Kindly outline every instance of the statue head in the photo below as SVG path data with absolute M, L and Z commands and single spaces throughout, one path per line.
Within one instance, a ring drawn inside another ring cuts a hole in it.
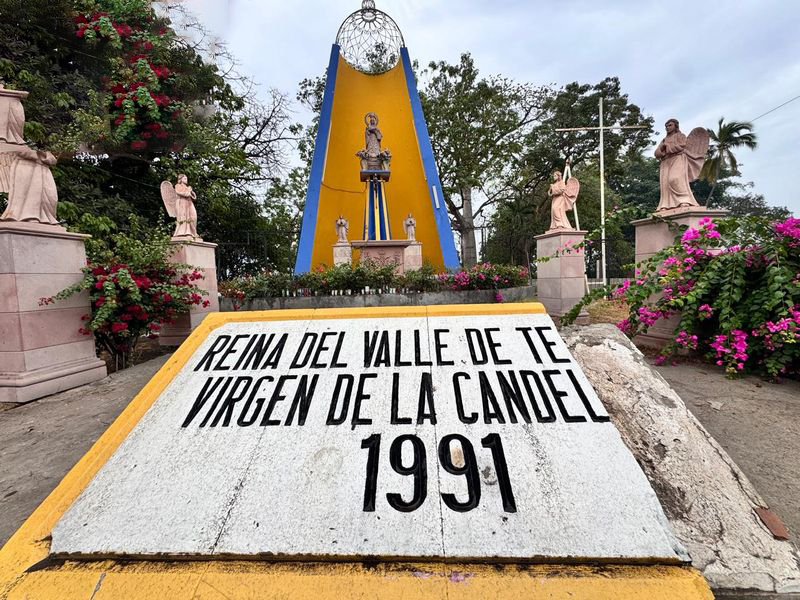
M 377 127 L 379 122 L 378 116 L 374 113 L 370 112 L 365 117 L 365 122 L 368 127 Z
M 665 124 L 666 134 L 668 135 L 675 132 L 679 131 L 679 120 L 672 118 L 667 120 Z
M 188 179 L 187 175 L 183 174 L 179 174 L 177 177 L 177 181 L 179 184 L 188 185 Z
M 554 182 L 560 181 L 562 179 L 562 175 L 560 171 L 555 169 L 552 173 L 552 178 Z

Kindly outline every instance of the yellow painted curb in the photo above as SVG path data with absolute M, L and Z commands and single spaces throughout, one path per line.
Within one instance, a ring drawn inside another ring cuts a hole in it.
M 228 323 L 263 321 L 489 315 L 496 314 L 546 314 L 541 303 L 524 304 L 387 307 L 344 309 L 290 310 L 209 314 L 205 319 L 5 545 L 0 551 L 0 599 L 101 599 L 266 598 L 433 598 L 456 594 L 460 598 L 593 598 L 704 599 L 713 597 L 699 573 L 684 567 L 609 566 L 596 568 L 573 566 L 497 566 L 426 564 L 408 565 L 379 563 L 371 568 L 357 563 L 293 563 L 275 564 L 226 560 L 173 562 L 135 561 L 113 561 L 48 563 L 50 531 L 211 332 Z

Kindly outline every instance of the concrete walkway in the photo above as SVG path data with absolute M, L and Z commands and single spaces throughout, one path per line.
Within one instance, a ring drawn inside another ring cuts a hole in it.
M 111 375 L 100 381 L 41 399 L 18 407 L 0 412 L 0 547 L 4 544 L 74 465 L 88 450 L 170 356 L 166 355 Z
M 0 412 L 0 546 L 6 541 L 96 440 L 168 358 L 163 356 L 108 377 L 102 381 Z M 708 430 L 734 459 L 790 530 L 796 545 L 800 543 L 800 434 L 800 382 L 790 381 L 778 386 L 753 378 L 730 381 L 719 371 L 702 365 L 681 365 L 658 369 Z
M 794 544 L 800 548 L 800 382 L 788 380 L 781 384 L 773 384 L 754 377 L 732 380 L 726 379 L 719 369 L 700 364 L 685 364 L 671 367 L 657 367 L 658 371 L 681 397 L 696 417 L 738 465 L 788 528 Z

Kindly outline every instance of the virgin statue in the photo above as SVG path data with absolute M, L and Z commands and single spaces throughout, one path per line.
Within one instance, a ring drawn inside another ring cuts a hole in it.
M 365 149 L 360 151 L 356 154 L 361 160 L 361 167 L 362 171 L 385 171 L 389 169 L 389 164 L 391 160 L 391 152 L 387 149 L 382 149 L 382 133 L 378 127 L 379 119 L 375 113 L 370 112 L 365 115 Z

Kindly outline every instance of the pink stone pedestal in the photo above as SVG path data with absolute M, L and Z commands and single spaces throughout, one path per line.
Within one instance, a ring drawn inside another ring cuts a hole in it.
M 94 339 L 79 332 L 84 324 L 81 317 L 90 313 L 88 293 L 81 293 L 47 306 L 38 306 L 42 297 L 50 297 L 82 279 L 82 268 L 86 266 L 85 241 L 89 236 L 67 232 L 63 227 L 35 223 L 0 221 L 0 402 L 15 403 L 26 402 L 101 379 L 106 376 L 106 364 L 96 356 Z
M 545 307 L 551 317 L 561 317 L 571 310 L 585 294 L 585 255 L 583 249 L 553 258 L 546 262 L 537 264 L 537 298 Z M 537 258 L 553 256 L 559 249 L 563 249 L 568 242 L 573 246 L 584 241 L 586 231 L 554 230 L 535 237 L 537 245 Z M 588 313 L 583 309 L 577 322 L 588 322 Z
M 209 306 L 196 305 L 191 308 L 189 313 L 178 316 L 174 324 L 165 326 L 159 339 L 159 344 L 163 346 L 176 346 L 181 344 L 202 321 L 208 313 L 219 312 L 219 304 L 215 252 L 216 244 L 200 241 L 186 241 L 175 238 L 171 241 L 176 249 L 169 261 L 174 263 L 191 265 L 204 274 L 204 278 L 195 282 L 200 288 L 208 292 L 208 295 L 202 297 L 204 301 L 209 301 Z
M 631 222 L 635 229 L 635 261 L 638 263 L 651 257 L 655 254 L 674 243 L 676 235 L 662 219 L 681 225 L 685 225 L 691 228 L 697 228 L 701 220 L 706 218 L 717 219 L 726 217 L 729 211 L 699 207 L 691 207 L 670 210 L 660 213 L 655 217 L 650 217 Z M 661 319 L 648 329 L 648 334 L 636 336 L 635 343 L 660 348 L 670 342 L 674 337 L 674 331 L 680 320 L 681 315 L 677 314 L 668 319 Z
M 380 241 L 368 240 L 352 241 L 352 248 L 361 250 L 360 260 L 368 259 L 380 264 L 396 264 L 396 273 L 401 274 L 408 270 L 419 269 L 422 265 L 422 243 L 412 240 L 384 240 Z

